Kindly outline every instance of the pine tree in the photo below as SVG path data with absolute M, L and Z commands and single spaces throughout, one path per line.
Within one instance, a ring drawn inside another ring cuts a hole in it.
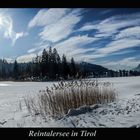
M 13 71 L 13 75 L 15 80 L 18 80 L 19 70 L 18 64 L 16 60 L 15 59 Z
M 56 77 L 57 79 L 61 77 L 62 73 L 62 66 L 61 59 L 58 53 L 56 57 L 57 65 L 56 69 L 57 71 L 57 76 Z
M 2 64 L 2 78 L 6 79 L 5 78 L 6 72 L 5 68 L 5 64 Z
M 71 76 L 74 77 L 76 76 L 77 70 L 76 72 L 76 67 L 75 62 L 73 57 L 72 56 L 70 66 L 71 72 Z
M 32 68 L 33 64 L 34 63 L 30 64 L 32 63 L 28 63 L 25 70 L 25 77 L 23 78 L 31 77 L 33 74 Z
M 119 70 L 119 74 L 121 78 L 123 75 L 122 70 Z
M 59 72 L 59 65 L 58 67 L 59 64 L 57 63 L 60 63 L 60 57 L 56 49 L 54 47 L 52 55 L 52 78 L 54 79 L 58 78 Z
M 62 60 L 62 74 L 64 79 L 67 79 L 70 72 L 69 66 L 65 55 L 63 53 Z
M 42 53 L 41 67 L 42 76 L 45 77 L 43 76 L 47 76 L 48 71 L 49 73 L 49 68 L 47 68 L 48 64 L 48 61 L 49 57 L 47 51 L 44 49 Z
M 52 79 L 53 73 L 53 67 L 52 64 L 53 66 L 52 62 L 53 64 L 52 60 L 53 62 L 52 57 L 53 57 L 52 54 L 52 48 L 50 46 L 48 54 L 48 67 L 49 75 L 48 75 L 50 79 Z
M 41 62 L 39 61 L 41 61 L 39 56 L 37 55 L 34 61 L 34 76 L 38 76 L 36 77 L 40 76 L 41 70 L 41 66 L 40 68 Z

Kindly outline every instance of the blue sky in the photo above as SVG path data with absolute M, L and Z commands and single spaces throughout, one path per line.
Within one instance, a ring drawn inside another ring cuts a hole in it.
M 117 70 L 120 69 L 130 69 L 137 66 L 140 62 L 140 9 L 128 8 L 115 9 L 107 8 L 109 9 L 101 8 L 92 8 L 88 9 L 84 8 L 81 9 L 77 8 L 72 9 L 62 8 L 43 9 L 33 8 L 16 9 L 12 8 L 11 9 L 5 8 L 7 9 L 2 8 L 0 11 L 0 58 L 6 58 L 9 62 L 16 59 L 20 62 L 26 62 L 32 60 L 37 54 L 40 55 L 43 49 L 47 49 L 51 46 L 57 49 L 60 55 L 65 54 L 69 60 L 73 56 L 77 62 L 85 61 L 96 64 L 102 65 L 108 68 Z

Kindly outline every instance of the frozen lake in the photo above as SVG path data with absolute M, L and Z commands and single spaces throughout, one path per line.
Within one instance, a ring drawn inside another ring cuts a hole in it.
M 113 83 L 113 86 L 116 90 L 118 92 L 119 98 L 130 98 L 136 94 L 139 94 L 140 92 L 140 76 L 136 77 L 124 77 L 108 78 L 102 78 L 97 80 L 105 82 L 109 82 Z
M 0 85 L 0 122 L 2 122 L 5 120 L 11 120 L 16 118 L 16 120 L 21 119 L 20 114 L 19 116 L 17 115 L 19 111 L 19 105 L 20 101 L 22 103 L 24 99 L 27 95 L 32 96 L 39 94 L 39 90 L 42 90 L 46 88 L 46 86 L 49 86 L 53 84 L 58 82 L 9 82 L 11 81 L 2 82 L 1 80 Z M 122 77 L 118 78 L 98 78 L 99 82 L 109 82 L 113 83 L 113 85 L 118 94 L 119 99 L 131 99 L 132 96 L 133 98 L 136 94 L 140 94 L 140 77 Z M 11 124 L 7 123 L 8 126 L 13 126 L 13 124 L 9 125 Z
M 19 102 L 23 102 L 24 97 L 28 96 L 33 96 L 39 93 L 39 90 L 44 89 L 45 89 L 45 87 L 50 85 L 54 82 L 8 82 L 10 81 L 2 82 L 1 80 L 0 85 L 0 120 L 12 118 L 10 117 L 13 116 L 14 112 L 16 112 L 18 108 L 19 104 Z
M 2 82 L 1 80 L 0 85 L 0 96 L 4 94 L 5 96 L 8 95 L 13 95 L 13 93 L 16 97 L 17 93 L 19 95 L 23 95 L 28 94 L 26 95 L 34 94 L 38 93 L 38 91 L 46 88 L 46 86 L 49 86 L 53 84 L 58 82 L 8 82 L 10 81 Z M 107 78 L 98 78 L 98 81 L 101 82 L 108 82 L 113 83 L 114 88 L 118 91 L 119 95 L 125 96 L 126 94 L 129 95 L 130 93 L 130 96 L 135 94 L 140 93 L 140 76 L 136 77 L 125 77 Z

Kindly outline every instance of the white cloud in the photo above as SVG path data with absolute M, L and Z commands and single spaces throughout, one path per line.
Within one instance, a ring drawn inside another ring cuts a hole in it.
M 73 29 L 77 23 L 81 20 L 82 17 L 79 15 L 80 11 L 80 9 L 70 10 L 72 9 L 63 9 L 53 8 L 55 9 L 44 10 L 40 10 L 34 18 L 30 21 L 28 26 L 31 28 L 31 27 L 38 26 L 43 26 L 43 30 L 41 31 L 39 35 L 42 40 L 44 41 L 48 40 L 46 41 L 56 42 L 66 38 L 73 32 Z
M 66 54 L 68 58 L 74 57 L 77 61 L 81 61 L 85 59 L 86 59 L 87 56 L 86 56 L 85 52 L 88 51 L 93 51 L 96 49 L 92 47 L 90 48 L 86 48 L 82 46 L 85 46 L 95 41 L 100 40 L 97 38 L 89 37 L 86 35 L 82 35 L 84 36 L 75 36 L 68 39 L 62 42 L 61 42 L 54 46 L 58 51 L 61 55 L 64 54 Z
M 28 53 L 17 57 L 17 61 L 20 63 L 29 62 L 33 61 L 33 60 L 37 55 L 41 56 L 42 54 L 43 49 L 47 49 L 49 46 L 49 44 L 45 44 L 47 45 L 41 45 L 41 46 L 30 49 L 26 52 Z
M 48 43 L 44 44 L 38 44 L 39 46 L 32 48 L 27 51 L 27 53 L 32 53 L 39 52 L 39 53 L 43 51 L 43 49 L 48 49 L 46 48 L 50 47 L 50 44 L 46 44 Z
M 14 59 L 12 58 L 5 58 L 5 60 L 9 63 L 13 63 L 14 61 Z
M 78 30 L 79 31 L 86 31 L 94 29 L 96 29 L 96 25 L 92 24 L 87 24 L 85 25 Z
M 28 34 L 21 32 L 18 33 L 14 31 L 13 26 L 13 22 L 10 16 L 9 16 L 5 14 L 6 15 L 0 14 L 0 31 L 1 29 L 4 33 L 4 37 L 8 39 L 11 39 L 12 41 L 12 45 L 14 45 L 17 40 L 18 39 Z
M 88 60 L 88 54 L 85 54 L 86 51 L 93 51 L 96 49 L 92 47 L 90 48 L 85 48 L 84 46 L 89 44 L 95 41 L 99 40 L 99 38 L 88 37 L 88 35 L 85 35 L 81 36 L 75 36 L 68 39 L 57 44 L 52 47 L 55 48 L 56 48 L 61 57 L 64 54 L 66 54 L 68 60 L 70 60 L 72 56 L 77 61 L 84 61 Z M 42 50 L 45 48 L 46 49 L 48 49 L 49 45 L 50 44 L 45 44 L 47 45 L 42 45 L 38 47 L 34 48 L 33 48 L 29 50 L 28 51 L 29 54 L 26 54 L 18 57 L 17 60 L 19 62 L 28 62 L 34 60 L 32 59 L 36 57 L 36 54 L 40 55 L 42 54 Z M 38 53 L 35 54 L 35 52 L 36 52 Z
M 99 21 L 96 23 L 90 23 L 86 24 L 82 27 L 80 27 L 82 28 L 78 30 L 83 31 L 85 31 L 93 29 L 96 29 L 97 31 L 97 36 L 95 34 L 95 37 L 99 36 L 100 36 L 101 33 L 101 36 L 112 36 L 114 34 L 119 32 L 119 29 L 124 28 L 131 26 L 136 26 L 140 25 L 140 13 L 136 13 L 134 14 L 121 15 L 113 16 L 104 20 Z
M 29 22 L 28 27 L 30 28 L 36 26 L 42 26 L 49 25 L 56 22 L 64 16 L 69 10 L 70 9 L 61 8 L 63 9 L 58 8 L 54 8 L 52 9 L 43 9 L 39 11 L 33 19 Z
M 15 38 L 14 36 L 12 40 L 13 42 L 13 46 L 15 44 L 16 40 L 24 36 L 25 34 L 22 32 L 18 33 L 15 33 Z
M 101 39 L 111 36 L 110 34 L 106 33 L 99 33 L 95 34 L 95 37 L 100 38 L 103 38 Z M 113 38 L 113 35 L 112 36 Z
M 134 38 L 140 38 L 140 26 L 134 26 L 136 27 L 131 27 L 123 30 L 121 31 L 120 32 L 120 33 L 116 35 L 115 39 L 128 38 L 128 37 L 131 38 L 129 37 Z
M 126 39 L 126 38 L 118 40 L 115 40 L 105 46 L 106 47 L 100 48 L 92 48 L 94 47 L 86 48 L 85 46 L 91 43 L 93 43 L 98 40 L 100 40 L 100 38 L 88 37 L 88 35 L 84 35 L 82 36 L 75 36 L 68 39 L 59 43 L 54 46 L 58 51 L 61 55 L 64 54 L 66 54 L 68 58 L 74 57 L 77 61 L 88 61 L 92 62 L 98 58 L 100 58 L 105 57 L 109 55 L 124 54 L 129 53 L 131 52 L 127 50 L 123 50 L 124 49 L 132 48 L 137 46 L 138 48 L 140 44 L 140 40 L 136 39 Z M 28 51 L 28 53 L 32 53 L 36 51 L 36 50 L 40 50 L 39 54 L 40 53 L 42 52 L 43 48 L 47 48 L 48 46 L 44 45 L 36 48 L 34 48 Z M 92 53 L 85 53 L 89 51 L 92 51 Z M 122 49 L 123 51 L 121 51 Z
M 92 47 L 88 49 L 86 48 L 82 49 L 79 47 L 78 49 L 78 47 L 74 47 L 75 46 L 71 43 L 73 42 L 72 40 L 66 41 L 66 45 L 65 43 L 63 44 L 62 42 L 62 47 L 59 48 L 60 51 L 72 56 L 77 57 L 77 60 L 81 60 L 81 61 L 83 60 L 88 62 L 92 62 L 96 61 L 97 58 L 100 58 L 105 57 L 109 55 L 117 55 L 121 54 L 122 55 L 127 53 L 134 52 L 134 49 L 133 51 L 127 50 L 126 49 L 135 47 L 137 46 L 138 48 L 140 44 L 140 40 L 136 39 L 120 39 L 122 40 L 117 40 L 113 41 L 105 46 L 106 47 L 100 48 L 92 48 Z M 80 45 L 83 44 L 83 45 L 87 45 L 85 44 L 84 43 L 84 41 L 82 42 L 83 39 L 81 37 L 81 41 L 79 40 L 78 42 L 82 44 L 80 44 L 77 44 L 77 41 L 76 43 L 75 41 L 76 45 L 77 46 L 82 46 Z M 97 38 L 91 38 L 91 43 L 93 40 L 93 42 L 99 39 Z M 90 53 L 84 53 L 87 51 L 93 51 L 93 52 L 89 54 Z M 70 48 L 68 49 L 63 46 L 67 46 Z M 88 45 L 88 38 L 85 42 L 87 43 Z M 70 47 L 71 46 L 73 46 L 73 47 Z M 63 51 L 60 50 L 62 49 Z M 69 43 L 70 45 L 69 47 Z
M 22 63 L 23 63 L 26 62 L 24 63 L 32 61 L 34 57 L 35 59 L 36 55 L 37 54 L 31 53 L 32 54 L 27 54 L 17 57 L 16 61 L 17 59 L 17 62 Z
M 84 54 L 85 49 L 83 52 L 84 53 L 80 56 L 82 57 L 82 55 L 86 58 L 86 62 L 87 61 L 93 62 L 94 61 L 98 58 L 107 57 L 105 56 L 112 55 L 120 55 L 118 54 L 122 55 L 127 53 L 134 52 L 134 50 L 132 51 L 128 50 L 124 50 L 126 49 L 135 47 L 137 46 L 138 48 L 140 44 L 140 40 L 134 39 L 120 39 L 122 40 L 117 40 L 113 41 L 105 46 L 106 47 L 100 48 L 98 48 L 94 49 L 94 52 L 90 54 Z
M 106 47 L 101 48 L 96 51 L 96 53 L 107 54 L 119 51 L 123 49 L 132 48 L 137 46 L 140 45 L 140 40 L 136 39 L 125 39 L 127 38 L 123 39 L 117 40 L 110 42 L 112 43 L 107 44 Z
M 27 52 L 30 53 L 32 53 L 38 50 L 39 48 L 38 46 L 37 48 L 33 48 L 28 50 Z
M 109 68 L 114 70 L 125 69 L 130 70 L 134 68 L 139 64 L 140 64 L 140 60 L 139 60 L 135 57 L 127 57 L 129 58 L 125 58 L 121 60 L 117 61 L 103 62 L 105 63 L 101 65 L 108 67 L 106 68 Z
M 121 15 L 113 16 L 104 20 L 99 21 L 95 21 L 91 23 L 86 23 L 84 26 L 77 30 L 74 30 L 75 25 L 81 21 L 82 17 L 79 11 L 81 10 L 59 9 L 44 9 L 39 11 L 35 17 L 30 21 L 28 27 L 31 28 L 37 26 L 41 26 L 42 28 L 41 33 L 40 31 L 39 35 L 43 42 L 44 41 L 51 41 L 53 44 L 54 42 L 53 47 L 55 47 L 61 55 L 66 54 L 68 58 L 74 57 L 77 61 L 85 61 L 92 62 L 96 61 L 97 58 L 100 58 L 105 57 L 109 55 L 116 55 L 130 53 L 130 51 L 124 49 L 132 48 L 137 46 L 138 48 L 140 45 L 140 40 L 138 39 L 140 31 L 140 13 L 131 14 L 125 15 Z M 85 46 L 98 40 L 101 39 L 100 40 L 106 37 L 110 37 L 114 40 L 110 41 L 109 42 L 106 46 L 101 46 L 104 48 L 93 48 L 93 46 L 85 48 L 87 47 Z M 94 30 L 92 29 L 96 30 L 96 35 L 95 33 L 94 37 L 90 37 L 87 35 L 80 36 L 76 36 L 68 37 L 74 32 L 81 31 L 85 31 Z M 41 46 L 39 47 L 28 50 L 28 53 L 32 53 L 36 51 L 40 51 L 39 54 L 41 53 Z M 134 60 L 130 59 L 126 59 L 120 62 L 122 66 L 124 62 L 129 61 L 133 62 L 129 65 L 136 64 Z M 87 53 L 88 51 L 92 51 L 91 53 Z M 67 39 L 66 40 L 62 41 L 63 39 Z M 69 37 L 68 39 L 65 38 Z M 128 29 L 123 29 L 126 28 Z
M 122 51 L 123 50 L 112 53 L 112 55 L 120 55 L 124 54 L 133 53 L 136 51 L 134 50 L 124 50 Z
M 120 54 L 121 54 L 121 53 L 117 51 L 121 51 L 121 50 L 140 46 L 139 33 L 140 35 L 140 13 L 134 13 L 136 14 L 121 15 L 113 16 L 104 20 L 103 20 L 96 22 L 91 23 L 87 23 L 77 31 L 87 31 L 95 29 L 96 31 L 96 35 L 95 33 L 94 37 L 102 39 L 106 37 L 110 37 L 114 40 L 112 41 L 110 41 L 107 45 L 94 51 L 94 53 L 87 56 L 89 61 L 95 59 L 105 57 L 109 55 Z M 129 53 L 129 51 L 123 51 L 122 54 L 124 53 Z M 127 29 L 122 29 L 122 28 L 126 28 Z M 115 35 L 116 34 L 118 35 Z

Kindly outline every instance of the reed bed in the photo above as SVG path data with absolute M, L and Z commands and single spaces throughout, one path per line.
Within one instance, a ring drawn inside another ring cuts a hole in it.
M 97 80 L 93 81 L 87 80 L 81 80 L 79 81 L 62 81 L 57 84 L 53 84 L 52 87 L 46 87 L 46 89 L 44 90 L 39 91 L 39 96 L 38 94 L 37 98 L 26 98 L 25 101 L 26 106 L 28 110 L 31 114 L 42 114 L 40 115 L 44 117 L 48 116 L 55 117 L 60 117 L 68 113 L 69 109 L 75 109 L 80 107 L 81 106 L 88 106 L 96 104 L 103 104 L 112 102 L 116 100 L 117 96 L 115 89 L 114 89 L 112 84 L 107 82 L 103 83 L 99 83 Z

